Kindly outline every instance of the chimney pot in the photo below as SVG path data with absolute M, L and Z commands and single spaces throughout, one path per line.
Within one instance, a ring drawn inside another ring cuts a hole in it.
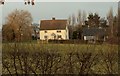
M 55 17 L 53 17 L 52 20 L 55 20 Z

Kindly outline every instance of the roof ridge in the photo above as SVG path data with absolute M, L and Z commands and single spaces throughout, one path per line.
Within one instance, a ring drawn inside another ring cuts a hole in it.
M 64 19 L 58 19 L 56 20 L 39 20 L 42 21 L 67 21 L 67 19 L 62 20 Z

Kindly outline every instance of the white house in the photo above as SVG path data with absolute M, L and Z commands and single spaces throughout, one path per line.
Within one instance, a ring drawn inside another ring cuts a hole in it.
M 40 34 L 39 32 L 40 36 L 40 40 L 50 40 L 48 39 L 55 40 L 65 40 L 69 39 L 69 33 L 68 29 L 67 20 L 58 20 L 57 18 L 57 20 L 54 18 L 51 19 L 53 20 L 41 20 L 40 27 Z

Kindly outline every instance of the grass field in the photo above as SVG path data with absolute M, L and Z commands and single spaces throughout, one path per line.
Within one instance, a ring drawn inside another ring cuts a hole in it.
M 17 44 L 13 43 L 3 43 L 2 46 L 3 51 L 2 49 L 3 53 L 5 51 L 10 51 L 10 49 L 14 49 L 13 48 L 16 44 L 16 46 L 19 50 L 20 48 L 23 49 L 23 48 L 26 49 L 27 52 L 29 49 L 29 52 L 33 52 L 43 50 L 51 50 L 59 52 L 64 52 L 79 51 L 88 51 L 89 48 L 89 51 L 96 52 L 94 51 L 102 50 L 106 52 L 110 51 L 108 50 L 113 50 L 118 51 L 118 45 L 106 44 L 97 45 L 91 44 L 45 44 L 31 43 L 15 43 Z

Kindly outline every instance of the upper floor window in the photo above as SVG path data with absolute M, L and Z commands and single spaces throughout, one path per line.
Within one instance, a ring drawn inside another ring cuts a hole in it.
M 47 31 L 43 31 L 46 33 L 47 33 Z
M 58 33 L 62 32 L 60 31 L 62 30 L 57 30 Z
M 58 38 L 62 38 L 62 36 L 60 35 L 58 35 Z

